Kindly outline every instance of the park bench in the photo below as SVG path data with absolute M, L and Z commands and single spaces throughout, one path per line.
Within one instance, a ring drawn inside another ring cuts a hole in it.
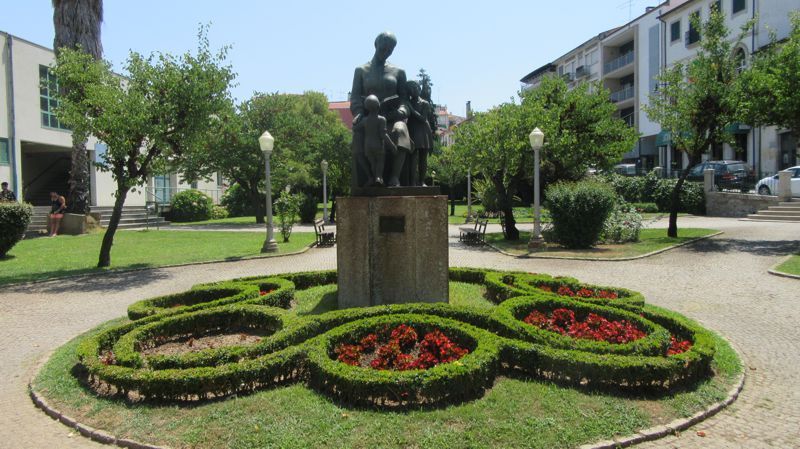
M 325 231 L 325 225 L 324 220 L 317 220 L 314 224 L 316 239 L 317 246 L 332 246 L 336 243 L 335 232 L 333 231 Z
M 464 226 L 459 228 L 460 233 L 459 237 L 459 241 L 469 245 L 485 243 L 485 235 L 488 219 L 479 219 L 475 221 L 474 226 Z

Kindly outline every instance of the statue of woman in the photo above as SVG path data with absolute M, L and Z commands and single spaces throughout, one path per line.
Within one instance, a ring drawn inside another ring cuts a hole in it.
M 406 77 L 404 70 L 387 62 L 397 43 L 396 37 L 391 32 L 383 32 L 375 38 L 375 52 L 372 60 L 355 69 L 350 98 L 350 109 L 354 116 L 353 122 L 354 130 L 352 147 L 354 162 L 352 184 L 357 187 L 365 186 L 369 181 L 370 166 L 365 153 L 364 131 L 355 128 L 365 115 L 364 100 L 370 95 L 375 95 L 380 101 L 380 115 L 386 118 L 387 129 L 391 131 L 391 136 L 398 149 L 393 153 L 388 153 L 386 159 L 387 163 L 384 169 L 384 178 L 389 186 L 400 186 L 399 177 L 407 155 L 414 149 L 405 122 L 409 114 L 407 102 Z

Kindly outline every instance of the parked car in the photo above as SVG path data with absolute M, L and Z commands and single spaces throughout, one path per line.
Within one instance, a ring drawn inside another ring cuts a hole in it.
M 759 180 L 756 186 L 756 191 L 761 195 L 773 195 L 777 194 L 778 186 L 778 182 L 779 175 L 775 174 L 774 176 L 769 176 Z M 794 172 L 791 179 L 791 186 L 792 196 L 796 197 L 800 197 L 800 166 L 795 166 L 785 169 L 785 170 Z
M 686 180 L 700 182 L 704 182 L 704 171 L 708 169 L 715 169 L 714 184 L 717 190 L 733 190 L 748 191 L 754 177 L 753 169 L 746 162 L 738 161 L 722 160 L 724 161 L 709 161 L 703 162 L 691 168 Z
M 637 169 L 636 164 L 618 164 L 614 166 L 614 171 L 619 174 L 626 176 L 637 176 Z

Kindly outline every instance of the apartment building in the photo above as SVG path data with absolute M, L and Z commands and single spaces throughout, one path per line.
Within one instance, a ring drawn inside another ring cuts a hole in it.
M 544 76 L 562 75 L 572 86 L 585 81 L 598 81 L 610 91 L 611 101 L 617 105 L 617 115 L 638 131 L 640 137 L 635 147 L 623 156 L 623 162 L 635 163 L 644 170 L 657 166 L 664 167 L 666 172 L 684 168 L 688 160 L 672 147 L 669 133 L 661 131 L 660 125 L 649 120 L 643 108 L 657 89 L 657 76 L 663 68 L 696 55 L 699 39 L 699 30 L 690 29 L 690 15 L 699 13 L 701 20 L 707 20 L 712 2 L 716 4 L 725 15 L 728 28 L 736 30 L 753 17 L 759 17 L 755 30 L 747 36 L 746 42 L 738 50 L 744 65 L 752 53 L 770 42 L 768 30 L 775 30 L 778 39 L 786 37 L 790 31 L 789 11 L 800 9 L 800 0 L 668 0 L 654 7 L 648 7 L 644 14 L 617 28 L 600 33 L 559 58 L 538 68 L 521 79 L 523 90 L 535 87 Z M 752 130 L 746 124 L 732 124 L 730 130 L 736 137 L 737 145 L 727 145 L 709 152 L 708 158 L 748 160 L 759 172 L 771 172 L 791 165 L 795 161 L 789 153 L 794 144 L 790 134 L 783 130 L 765 128 Z
M 451 114 L 448 110 L 446 105 L 436 105 L 435 112 L 437 124 L 436 134 L 439 138 L 439 142 L 444 146 L 449 146 L 453 144 L 454 138 L 454 127 L 455 127 L 467 119 L 467 118 Z
M 57 105 L 55 94 L 58 89 L 58 81 L 48 69 L 56 61 L 53 50 L 10 34 L 0 31 L 0 181 L 7 181 L 19 199 L 38 205 L 49 205 L 49 191 L 55 191 L 63 195 L 67 194 L 72 145 L 71 133 L 68 127 L 58 121 L 54 111 Z M 182 189 L 195 188 L 204 191 L 217 201 L 223 188 L 222 180 L 219 176 L 212 180 L 189 184 L 182 181 L 178 174 L 151 177 L 146 189 L 128 193 L 125 206 L 143 206 L 148 201 L 156 200 L 166 204 L 174 194 Z M 109 173 L 91 168 L 91 206 L 113 206 L 116 185 Z M 90 160 L 99 160 L 108 147 L 91 136 L 87 144 Z
M 791 32 L 790 12 L 800 10 L 800 0 L 692 0 L 659 15 L 663 32 L 662 40 L 663 52 L 662 67 L 669 67 L 678 62 L 684 62 L 693 58 L 699 48 L 700 31 L 691 25 L 692 17 L 698 17 L 702 21 L 708 20 L 712 6 L 718 8 L 725 18 L 732 40 L 739 38 L 741 27 L 751 20 L 755 21 L 754 27 L 743 38 L 733 52 L 744 68 L 753 54 L 771 42 L 770 34 L 774 33 L 778 40 L 785 39 Z M 797 145 L 789 130 L 772 127 L 751 127 L 743 123 L 733 123 L 728 130 L 734 135 L 735 145 L 726 144 L 711 149 L 705 158 L 714 160 L 725 159 L 745 160 L 759 173 L 772 173 L 798 164 Z M 660 134 L 659 142 L 664 166 L 673 169 L 686 168 L 687 159 L 684 154 L 683 161 L 674 147 L 667 132 Z

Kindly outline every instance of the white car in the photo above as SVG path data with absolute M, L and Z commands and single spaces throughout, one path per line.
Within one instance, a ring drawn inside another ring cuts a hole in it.
M 756 185 L 756 191 L 761 195 L 776 195 L 778 188 L 778 174 L 761 179 Z M 793 172 L 791 179 L 791 191 L 793 197 L 800 197 L 800 166 L 793 166 L 784 170 Z

